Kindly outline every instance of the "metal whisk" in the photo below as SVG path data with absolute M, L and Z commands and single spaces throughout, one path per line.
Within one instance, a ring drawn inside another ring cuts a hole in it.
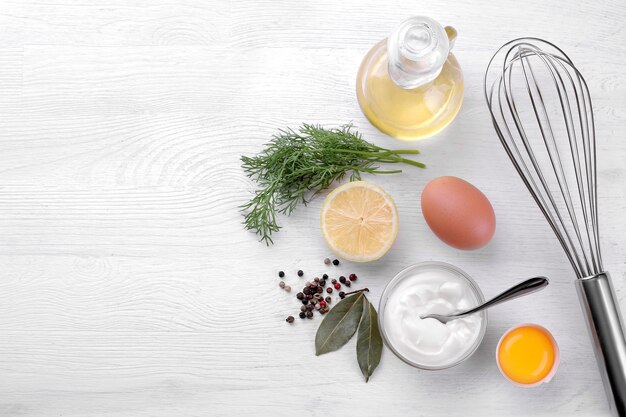
M 626 344 L 622 322 L 609 275 L 603 269 L 600 247 L 597 204 L 596 144 L 592 104 L 587 84 L 568 56 L 555 45 L 537 38 L 521 38 L 506 43 L 494 54 L 487 68 L 484 81 L 485 95 L 495 129 L 511 161 L 553 230 L 577 276 L 576 286 L 594 345 L 598 363 L 613 414 L 626 417 Z

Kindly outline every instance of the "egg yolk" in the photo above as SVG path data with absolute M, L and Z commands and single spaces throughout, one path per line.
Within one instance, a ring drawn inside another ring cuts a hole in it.
M 512 330 L 506 334 L 500 344 L 497 354 L 499 365 L 504 374 L 514 381 L 521 384 L 533 384 L 542 381 L 550 372 L 555 364 L 556 348 L 552 337 L 545 329 L 533 326 L 522 326 Z

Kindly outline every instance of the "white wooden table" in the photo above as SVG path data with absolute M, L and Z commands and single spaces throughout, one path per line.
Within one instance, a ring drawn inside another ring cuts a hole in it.
M 626 5 L 618 0 L 565 2 L 535 0 L 462 2 L 447 0 L 421 2 L 344 0 L 296 1 L 33 1 L 1 1 L 0 7 L 0 416 L 453 416 L 600 416 L 609 415 L 566 258 L 512 168 L 494 134 L 482 96 L 482 75 L 488 59 L 499 44 L 524 34 L 544 37 L 564 47 L 586 76 L 595 102 L 599 144 L 599 204 L 604 260 L 614 278 L 622 309 L 626 311 L 626 165 L 626 74 L 624 70 Z M 367 139 L 387 147 L 402 146 L 371 127 L 358 109 L 354 91 L 355 75 L 362 56 L 400 20 L 412 14 L 426 14 L 459 29 L 455 53 L 464 68 L 467 86 L 464 105 L 456 121 L 439 136 L 411 145 L 422 150 L 427 170 L 409 168 L 399 176 L 372 179 L 390 192 L 400 208 L 401 230 L 393 250 L 381 261 L 365 265 L 345 263 L 331 272 L 356 272 L 376 303 L 387 280 L 408 264 L 431 259 L 450 262 L 470 272 L 489 297 L 520 278 L 542 273 L 553 279 L 545 292 L 493 309 L 485 341 L 470 361 L 444 372 L 424 372 L 408 367 L 386 350 L 374 377 L 365 385 L 355 360 L 354 341 L 338 352 L 315 358 L 313 340 L 319 319 L 287 325 L 283 319 L 299 307 L 294 297 L 278 290 L 277 270 L 284 269 L 294 289 L 300 282 L 294 272 L 301 267 L 309 277 L 327 271 L 321 260 L 329 254 L 317 228 L 321 198 L 283 221 L 275 246 L 268 248 L 242 229 L 239 208 L 253 188 L 239 167 L 239 155 L 256 153 L 275 130 L 305 121 L 333 125 L 352 121 Z M 469 253 L 448 248 L 432 235 L 419 212 L 419 195 L 425 182 L 440 175 L 459 175 L 481 188 L 492 201 L 499 221 L 496 236 L 486 249 Z M 495 344 L 507 327 L 532 321 L 550 328 L 561 346 L 562 359 L 559 372 L 552 383 L 535 389 L 518 389 L 501 378 L 494 360 Z

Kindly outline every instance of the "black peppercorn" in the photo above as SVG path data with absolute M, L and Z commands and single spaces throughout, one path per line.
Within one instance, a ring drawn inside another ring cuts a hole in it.
M 304 297 L 304 293 L 302 292 L 298 292 L 296 296 L 298 298 L 296 299 L 302 300 Z
M 303 305 L 300 307 L 300 311 L 302 312 L 306 311 L 306 307 L 307 306 Z
M 320 279 L 319 277 L 315 277 L 314 280 L 314 282 L 319 283 Z
M 312 319 L 313 317 L 313 313 L 312 311 L 308 311 L 306 314 L 306 316 L 308 319 Z
M 322 278 L 325 280 L 328 279 L 328 275 L 327 274 L 323 274 Z
M 331 281 L 331 282 L 333 285 L 337 283 L 337 280 L 333 278 Z
M 326 287 L 326 292 L 329 294 L 331 294 L 333 291 L 332 287 L 328 287 L 327 289 Z
M 307 311 L 313 311 L 315 307 L 314 304 L 310 303 L 312 304 L 308 304 L 306 307 Z
M 304 272 L 301 270 L 298 270 L 297 274 L 300 278 L 301 277 L 304 275 Z
M 340 276 L 339 279 L 340 283 L 342 283 L 342 284 L 346 282 L 346 280 L 345 276 Z
M 310 301 L 306 298 L 305 298 L 302 300 L 301 301 L 303 305 L 307 305 L 309 302 Z
M 319 285 L 323 287 L 326 285 L 326 281 L 323 279 L 322 278 L 319 282 Z
M 304 295 L 307 295 L 311 293 L 311 289 L 307 286 L 308 287 L 304 287 L 302 291 Z
M 303 319 L 307 316 L 306 315 L 305 312 L 300 312 L 299 315 L 300 318 Z
M 346 281 L 344 284 L 345 286 L 350 287 L 351 287 L 351 281 L 347 280 Z
M 289 316 L 286 318 L 286 322 L 288 323 L 292 323 L 294 322 L 294 318 L 293 316 Z
M 325 299 L 326 303 L 329 304 L 332 302 L 332 298 L 329 296 L 328 295 Z
M 336 266 L 340 264 L 338 263 L 340 263 L 338 259 L 334 259 L 332 262 L 334 266 L 335 265 Z
M 279 271 L 278 276 L 281 278 L 283 278 L 285 275 L 284 271 Z
M 313 294 L 307 294 L 306 297 L 306 299 L 311 300 L 313 298 Z
M 341 291 L 339 293 L 339 297 L 342 299 L 346 298 L 345 297 L 345 292 Z

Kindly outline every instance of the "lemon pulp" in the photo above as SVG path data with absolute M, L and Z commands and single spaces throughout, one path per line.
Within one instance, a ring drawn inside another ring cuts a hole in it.
M 321 228 L 325 239 L 330 248 L 339 256 L 347 260 L 359 262 L 366 262 L 378 259 L 387 252 L 395 240 L 398 229 L 398 216 L 395 204 L 390 196 L 380 187 L 372 183 L 361 181 L 349 183 L 337 188 L 326 197 L 321 212 Z

